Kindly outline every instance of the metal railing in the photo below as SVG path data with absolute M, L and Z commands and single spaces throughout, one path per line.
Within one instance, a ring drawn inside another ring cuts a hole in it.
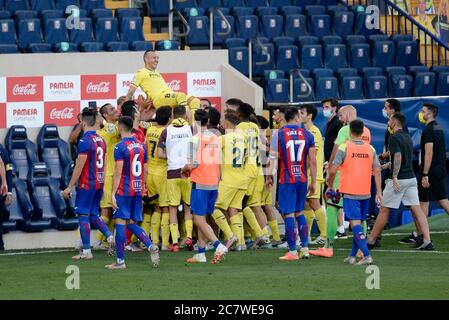
M 172 40 L 174 36 L 179 37 L 186 37 L 190 32 L 190 27 L 187 21 L 181 13 L 180 11 L 175 9 L 174 4 L 175 0 L 169 0 L 169 12 L 168 19 L 169 35 L 169 39 Z M 177 14 L 179 17 L 184 26 L 186 31 L 181 33 L 176 32 L 175 34 L 174 29 L 174 14 Z M 176 0 L 176 2 L 184 2 L 188 0 L 186 0 Z
M 213 51 L 214 41 L 214 13 L 217 12 L 218 14 L 223 20 L 226 25 L 226 31 L 224 32 L 218 32 L 217 35 L 221 36 L 225 36 L 231 33 L 232 31 L 232 27 L 230 23 L 223 13 L 222 10 L 217 7 L 215 7 L 210 9 L 209 16 L 209 22 L 210 26 L 209 31 L 209 40 L 210 38 L 209 49 Z

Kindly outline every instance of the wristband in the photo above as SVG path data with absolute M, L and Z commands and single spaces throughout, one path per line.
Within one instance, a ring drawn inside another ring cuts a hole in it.
M 428 174 L 424 174 L 423 172 L 422 176 L 424 177 L 428 177 Z

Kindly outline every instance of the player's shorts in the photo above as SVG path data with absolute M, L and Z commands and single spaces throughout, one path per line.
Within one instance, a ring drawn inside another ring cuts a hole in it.
M 343 197 L 343 208 L 346 220 L 359 220 L 364 221 L 367 219 L 367 215 L 369 210 L 370 199 L 366 199 L 362 200 L 351 199 Z
M 340 186 L 340 171 L 338 171 L 335 178 L 334 182 L 333 187 L 334 190 L 338 190 Z M 331 205 L 338 208 L 343 208 L 343 197 L 341 197 L 339 202 L 337 203 L 333 203 L 332 200 L 328 199 L 327 202 L 328 205 Z
M 418 193 L 417 181 L 415 177 L 410 179 L 400 179 L 399 182 L 401 187 L 399 192 L 396 192 L 393 187 L 393 183 L 391 179 L 387 179 L 385 182 L 385 187 L 383 191 L 382 200 L 382 206 L 392 209 L 399 209 L 401 202 L 406 206 L 414 206 L 420 204 Z
M 303 211 L 305 206 L 307 191 L 307 184 L 303 183 L 288 183 L 284 184 L 278 184 L 278 202 L 279 212 L 282 214 L 289 214 Z
M 190 205 L 191 190 L 191 186 L 190 179 L 180 178 L 173 179 L 167 179 L 167 184 L 168 204 L 171 206 L 178 206 L 181 204 L 181 200 L 188 205 Z
M 268 190 L 264 187 L 262 194 L 261 203 L 262 206 L 272 205 L 273 203 L 272 191 L 272 187 Z
M 311 195 L 307 194 L 307 199 L 320 199 L 322 194 L 322 190 L 323 184 L 321 181 L 317 181 L 316 183 L 315 190 L 316 191 L 315 193 Z
M 112 196 L 113 176 L 106 176 L 104 181 L 103 194 L 100 204 L 100 208 L 112 208 L 112 199 L 111 201 Z
M 215 206 L 216 207 L 223 210 L 228 210 L 229 208 L 233 208 L 238 210 L 242 210 L 242 204 L 246 191 L 245 189 L 239 189 L 219 184 L 218 192 L 218 196 L 216 201 Z
M 200 100 L 197 98 L 191 96 L 187 96 L 184 92 L 180 92 L 167 91 L 162 93 L 153 100 L 153 105 L 156 109 L 162 106 L 169 106 L 173 108 L 178 105 L 189 105 L 190 109 L 195 110 L 200 108 Z
M 446 181 L 443 175 L 436 177 L 431 174 L 430 173 L 428 177 L 430 186 L 429 188 L 422 188 L 422 179 L 421 174 L 418 178 L 418 184 L 419 200 L 422 202 L 426 202 L 443 200 L 448 198 L 447 193 L 446 185 Z
M 214 190 L 197 189 L 194 185 L 192 185 L 191 195 L 190 202 L 190 206 L 192 213 L 196 215 L 203 216 L 207 214 L 212 214 L 214 210 L 218 192 Z
M 75 213 L 83 215 L 99 215 L 100 211 L 100 202 L 102 198 L 103 193 L 103 189 L 97 190 L 93 190 L 77 189 L 76 193 L 75 206 Z
M 136 222 L 142 222 L 142 196 L 122 196 L 116 195 L 116 198 L 118 209 L 114 211 L 113 218 L 115 219 L 132 220 Z
M 260 206 L 261 204 L 261 200 L 264 187 L 265 183 L 264 176 L 262 175 L 258 175 L 257 177 L 253 178 L 250 179 L 250 183 L 248 189 L 247 194 L 249 197 L 247 202 L 247 206 L 255 207 L 256 206 Z
M 147 191 L 149 196 L 157 194 L 160 196 L 154 202 L 160 207 L 167 207 L 168 205 L 167 182 L 167 177 L 165 176 L 160 176 L 148 174 L 146 184 L 147 187 Z

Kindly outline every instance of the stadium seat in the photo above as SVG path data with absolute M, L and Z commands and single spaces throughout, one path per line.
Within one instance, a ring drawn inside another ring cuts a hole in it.
M 17 23 L 25 19 L 34 19 L 38 17 L 38 12 L 33 10 L 17 10 L 14 15 L 15 19 L 15 20 Z
M 228 50 L 229 60 L 229 64 L 232 66 L 244 75 L 247 76 L 249 75 L 249 63 L 248 61 L 249 57 L 248 48 L 246 47 L 233 47 Z
M 200 46 L 209 45 L 209 18 L 205 16 L 199 16 L 197 17 L 191 17 L 189 20 L 190 32 L 187 36 L 187 44 L 191 46 L 196 46 L 194 45 Z
M 414 75 L 419 72 L 428 72 L 429 70 L 429 68 L 425 66 L 421 65 L 412 65 L 414 66 L 410 66 L 406 69 L 408 69 L 408 73 L 411 73 L 409 74 Z
M 10 158 L 15 170 L 16 175 L 19 179 L 26 180 L 30 166 L 37 161 L 37 157 L 36 148 L 35 144 L 29 140 L 27 134 L 25 126 L 21 125 L 12 125 L 9 129 L 5 138 L 5 146 L 8 151 Z
M 274 38 L 275 37 L 281 36 L 283 31 L 283 17 L 280 15 L 265 15 L 260 18 L 260 26 L 261 34 L 266 37 L 270 39 Z
M 265 69 L 263 78 L 266 82 L 267 81 L 270 79 L 285 79 L 286 77 L 286 73 L 282 70 L 266 70 Z
M 338 12 L 333 16 L 332 23 L 332 27 L 333 33 L 342 37 L 344 37 L 353 34 L 354 17 L 354 13 L 352 12 Z
M 9 12 L 13 13 L 17 10 L 27 10 L 29 9 L 28 2 L 27 0 L 5 0 L 5 10 L 9 11 Z
M 306 18 L 304 15 L 298 14 L 290 14 L 285 17 L 284 30 L 285 35 L 290 37 L 294 37 L 305 36 L 307 33 L 306 22 Z
M 129 49 L 129 45 L 127 42 L 119 41 L 110 41 L 105 44 L 105 51 L 115 52 L 124 51 L 128 51 Z
M 218 7 L 214 12 L 215 15 L 218 15 L 218 10 L 220 10 L 223 15 L 228 16 L 226 15 L 231 15 L 231 10 L 230 8 L 222 7 Z M 215 8 L 210 8 L 210 9 L 206 11 L 207 15 L 209 15 L 211 10 Z
M 267 103 L 273 103 L 277 102 L 282 103 L 287 103 L 289 100 L 289 81 L 286 79 L 276 79 L 272 80 L 268 80 L 266 86 L 265 90 L 266 94 L 266 99 Z
M 376 41 L 374 44 L 372 54 L 372 66 L 375 67 L 386 68 L 386 67 L 395 65 L 394 61 L 395 53 L 395 49 L 393 41 Z
M 385 74 L 388 79 L 390 75 L 396 74 L 406 74 L 406 70 L 405 67 L 397 66 L 392 66 L 390 67 L 386 67 L 385 70 Z
M 11 13 L 8 11 L 4 10 L 0 10 L 0 20 L 9 19 L 11 17 Z
M 184 8 L 198 7 L 196 5 L 196 4 L 195 0 L 173 0 L 175 9 L 180 11 Z
M 152 0 L 148 0 L 147 2 L 147 6 L 149 11 L 149 16 L 152 17 L 167 17 L 169 13 L 169 1 Z
M 104 45 L 103 43 L 95 42 L 82 42 L 79 47 L 80 51 L 83 52 L 95 52 L 104 51 Z
M 433 65 L 430 70 L 431 71 L 436 73 L 437 74 L 441 73 L 442 72 L 449 72 L 449 66 L 445 66 Z
M 89 12 L 91 12 L 91 10 L 99 8 L 105 8 L 104 1 L 105 0 L 81 0 L 81 8 Z
M 413 36 L 408 34 L 393 34 L 390 38 L 390 40 L 394 42 L 396 45 L 401 41 L 413 41 Z
M 317 79 L 324 77 L 333 77 L 334 73 L 332 69 L 324 68 L 316 68 L 311 71 L 312 78 L 317 82 Z
M 297 44 L 300 50 L 301 50 L 303 46 L 308 45 L 318 45 L 319 43 L 319 38 L 315 36 L 300 36 L 299 38 L 298 36 Z
M 385 34 L 377 34 L 373 35 L 369 35 L 368 38 L 368 42 L 371 44 L 373 44 L 378 41 L 388 41 L 391 39 Z
M 365 67 L 369 67 L 371 66 L 370 59 L 370 53 L 369 49 L 370 49 L 369 45 L 366 43 L 357 43 L 349 45 L 348 55 L 349 57 L 349 66 L 357 69 L 361 69 Z
M 221 1 L 219 0 L 197 0 L 198 6 L 200 8 L 206 8 L 221 7 Z
M 53 52 L 53 47 L 51 44 L 47 43 L 33 43 L 29 45 L 28 49 L 30 53 L 49 53 Z
M 205 9 L 201 8 L 183 8 L 181 11 L 183 16 L 189 21 L 192 17 L 204 16 L 205 14 Z
M 79 28 L 74 28 L 69 30 L 69 36 L 70 42 L 74 43 L 79 46 L 81 43 L 86 42 L 94 42 L 93 33 L 92 22 L 91 18 L 81 18 L 79 24 Z
M 123 17 L 120 21 L 120 33 L 119 31 L 121 41 L 127 42 L 130 45 L 137 41 L 145 41 L 142 25 L 143 23 L 141 17 Z
M 354 68 L 340 68 L 336 70 L 336 74 L 339 81 L 341 84 L 341 80 L 345 77 L 354 77 L 358 76 L 358 70 Z
M 161 51 L 181 50 L 180 49 L 180 45 L 179 41 L 175 40 L 162 40 L 156 42 L 156 50 Z
M 321 43 L 324 48 L 328 45 L 341 44 L 342 44 L 342 39 L 340 36 L 334 35 L 330 35 L 332 36 L 323 36 L 321 39 Z
M 302 79 L 298 78 L 294 79 L 293 94 L 293 101 L 296 102 L 313 101 L 314 99 L 314 83 L 312 78 L 304 77 L 305 80 L 310 86 L 311 91 L 308 94 L 308 89 L 306 84 Z
M 258 7 L 262 7 L 267 5 L 266 0 L 246 0 L 246 3 L 248 7 L 256 8 Z
M 73 43 L 61 42 L 62 43 L 58 43 L 53 46 L 53 51 L 58 53 L 71 52 L 79 52 L 78 46 L 77 45 Z
M 245 5 L 244 0 L 222 0 L 223 6 L 229 8 L 239 7 L 243 7 Z
M 244 16 L 238 16 L 237 21 L 237 33 L 238 37 L 246 39 L 252 39 L 257 37 L 258 33 L 258 20 L 257 16 L 253 15 L 248 15 Z
M 273 7 L 279 8 L 287 6 L 291 6 L 291 0 L 269 0 L 269 5 Z
M 20 53 L 18 49 L 17 45 L 13 44 L 0 44 L 0 54 L 9 54 Z
M 397 44 L 396 51 L 396 55 L 395 59 L 396 65 L 403 66 L 411 66 L 416 65 L 419 63 L 418 58 L 418 42 L 414 41 L 399 41 Z
M 340 89 L 341 95 L 341 99 L 346 100 L 358 100 L 362 99 L 362 86 L 363 82 L 361 77 L 356 76 L 354 77 L 343 77 L 341 83 Z
M 98 42 L 101 42 L 105 44 L 108 42 L 117 41 L 118 39 L 118 23 L 116 18 L 98 18 L 95 24 L 95 37 Z
M 324 6 L 318 5 L 306 5 L 305 8 L 305 13 L 307 16 L 318 15 L 322 15 L 326 14 L 326 9 Z
M 79 0 L 57 0 L 56 3 L 56 8 L 65 12 L 67 7 L 71 6 L 75 6 L 79 8 L 80 8 L 80 5 Z
M 41 10 L 40 16 L 41 22 L 43 22 L 48 19 L 55 18 L 63 18 L 63 12 L 60 10 L 43 10 L 42 12 Z
M 441 72 L 437 74 L 436 89 L 436 95 L 439 96 L 444 96 L 449 95 L 449 72 Z
M 249 16 L 254 14 L 254 8 L 247 7 L 245 6 L 241 6 L 243 7 L 237 6 L 239 7 L 233 7 L 232 10 L 232 14 L 236 17 L 245 16 Z
M 346 6 L 342 5 L 328 5 L 327 8 L 327 13 L 333 16 L 338 12 L 348 12 L 348 8 Z
M 322 49 L 320 45 L 304 45 L 301 50 L 301 63 L 300 61 L 301 68 L 310 69 L 322 68 Z
M 267 60 L 267 56 L 260 46 L 255 44 L 252 49 L 253 64 L 252 67 L 253 67 L 252 72 L 253 76 L 263 76 L 266 70 L 270 70 L 275 68 L 275 51 L 273 43 L 264 43 L 263 45 L 268 52 L 270 58 L 266 64 L 261 65 L 257 65 L 257 63 L 265 63 Z
M 294 39 L 294 38 L 286 36 L 280 36 L 272 39 L 272 41 L 275 45 L 277 47 L 285 45 L 294 45 L 295 40 Z
M 259 7 L 255 9 L 255 14 L 261 18 L 266 15 L 277 15 L 278 9 L 274 7 Z
M 243 47 L 247 45 L 246 42 L 246 40 L 242 38 L 229 38 L 224 41 L 224 48 L 228 48 L 227 49 L 234 47 Z
M 318 37 L 322 37 L 327 35 L 331 35 L 330 22 L 330 17 L 327 15 L 312 15 L 310 19 L 310 25 L 309 30 L 310 34 Z
M 99 8 L 95 8 L 97 9 L 93 9 L 90 13 L 90 17 L 95 20 L 99 18 L 111 18 L 113 17 L 113 13 L 111 9 Z
M 349 46 L 353 44 L 364 43 L 366 43 L 366 39 L 365 36 L 361 35 L 347 35 L 345 38 L 345 43 Z
M 322 77 L 318 79 L 317 80 L 315 86 L 315 96 L 316 100 L 320 101 L 324 99 L 329 97 L 333 97 L 337 99 L 339 99 L 338 87 L 338 83 L 337 78 L 333 77 Z
M 53 0 L 30 0 L 30 4 L 31 10 L 35 10 L 38 11 L 55 9 L 56 8 L 55 3 Z
M 280 15 L 281 13 L 284 17 L 285 18 L 289 15 L 300 15 L 302 12 L 302 8 L 297 6 L 293 6 L 289 5 L 290 6 L 284 6 L 279 9 Z
M 15 20 L 9 19 L 5 19 L 7 20 L 0 20 L 0 44 L 4 45 L 7 44 L 13 44 L 15 45 L 17 41 L 16 32 L 14 21 Z
M 370 76 L 364 79 L 364 87 L 365 99 L 376 99 L 385 98 L 387 95 L 387 81 L 385 76 Z
M 299 6 L 303 8 L 306 8 L 304 7 L 312 5 L 317 1 L 313 0 L 293 0 L 292 3 L 295 6 Z
M 141 51 L 154 50 L 153 43 L 149 41 L 134 41 L 130 46 L 130 50 L 133 51 Z
M 413 96 L 419 97 L 424 96 L 434 96 L 435 94 L 436 88 L 435 79 L 436 81 L 435 73 L 431 72 L 420 72 L 415 75 L 413 89 Z
M 365 67 L 359 70 L 360 74 L 364 79 L 368 77 L 375 76 L 381 76 L 383 75 L 383 71 L 381 68 L 375 67 Z
M 409 97 L 412 95 L 413 77 L 409 75 L 392 75 L 389 79 L 389 90 L 390 96 L 395 97 Z
M 293 71 L 295 71 L 298 70 L 301 75 L 306 78 L 312 77 L 311 76 L 311 71 L 308 69 L 297 69 Z M 293 72 L 293 79 L 300 78 L 297 72 Z M 291 73 L 287 73 L 287 78 L 289 78 L 290 74 Z
M 66 27 L 65 20 L 64 18 L 58 18 L 54 19 L 48 19 L 45 21 L 44 30 L 44 34 L 45 42 L 54 45 L 57 43 L 66 42 L 68 41 L 68 36 Z
M 42 43 L 43 41 L 40 21 L 37 19 L 31 19 L 27 20 L 22 20 L 19 22 L 18 35 L 18 44 L 20 50 L 25 50 L 32 43 Z
M 281 70 L 288 71 L 293 70 L 291 69 L 296 69 L 299 67 L 298 62 L 298 48 L 295 46 L 281 46 L 276 49 L 276 56 L 277 68 Z

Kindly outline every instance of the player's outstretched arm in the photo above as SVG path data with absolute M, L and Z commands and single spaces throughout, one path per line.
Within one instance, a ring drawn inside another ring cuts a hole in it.
M 70 198 L 70 196 L 71 190 L 80 177 L 82 170 L 87 160 L 87 154 L 79 154 L 76 160 L 76 164 L 74 169 L 72 175 L 71 179 L 66 189 L 62 193 L 64 198 L 66 199 Z
M 135 87 L 132 83 L 129 88 L 128 92 L 126 96 L 126 101 L 131 100 L 132 100 L 134 94 L 137 88 L 138 87 Z

